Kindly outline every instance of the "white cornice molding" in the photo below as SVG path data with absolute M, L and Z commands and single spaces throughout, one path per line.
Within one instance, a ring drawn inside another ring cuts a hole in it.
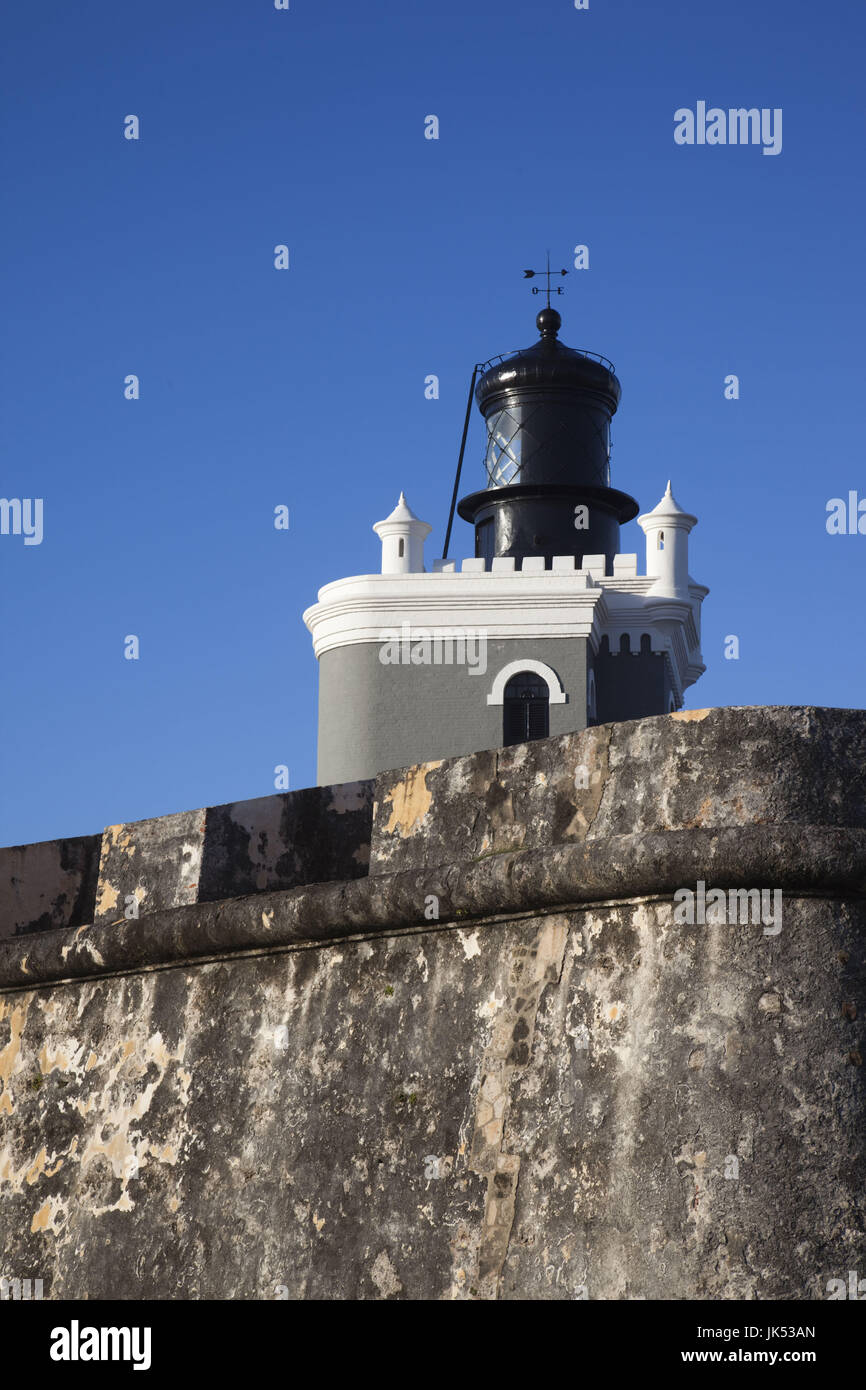
M 603 592 L 588 575 L 566 574 L 523 575 L 519 574 L 420 574 L 364 576 L 332 582 L 319 591 L 319 602 L 304 612 L 303 619 L 312 635 L 317 658 L 335 647 L 382 641 L 382 630 L 398 628 L 406 621 L 419 628 L 485 629 L 489 640 L 513 638 L 566 637 L 588 637 L 593 627 L 593 611 Z
M 585 638 L 595 654 L 605 634 L 613 654 L 618 654 L 621 637 L 627 633 L 632 651 L 639 652 L 641 635 L 649 633 L 652 650 L 667 655 L 678 700 L 705 669 L 700 652 L 699 607 L 709 589 L 689 579 L 689 598 L 653 593 L 654 577 L 636 575 L 635 556 L 618 556 L 617 574 L 605 577 L 597 571 L 568 569 L 563 559 L 552 570 L 481 569 L 482 562 L 464 562 L 464 569 L 419 573 L 354 576 L 334 581 L 320 589 L 317 601 L 302 616 L 312 635 L 316 657 L 345 646 L 383 642 L 383 632 L 399 629 L 407 622 L 417 629 L 452 629 L 484 631 L 488 640 L 567 638 Z

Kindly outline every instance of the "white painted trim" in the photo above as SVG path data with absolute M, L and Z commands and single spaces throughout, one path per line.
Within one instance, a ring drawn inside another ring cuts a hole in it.
M 666 653 L 677 702 L 705 670 L 700 649 L 700 608 L 708 589 L 690 579 L 687 593 L 676 597 L 653 592 L 654 578 L 632 575 L 592 578 L 591 572 L 523 571 L 512 572 L 442 571 L 431 573 L 356 576 L 330 582 L 319 590 L 318 601 L 304 612 L 304 620 L 311 633 L 317 659 L 332 650 L 357 644 L 381 643 L 383 629 L 401 629 L 403 621 L 424 628 L 484 631 L 489 642 L 516 639 L 530 644 L 542 639 L 585 639 L 596 653 L 602 636 L 607 633 L 613 653 L 617 654 L 621 634 L 628 632 L 633 652 L 639 650 L 641 634 L 650 633 L 652 651 Z
M 535 659 L 527 658 L 509 662 L 495 677 L 491 690 L 487 697 L 487 705 L 503 706 L 505 687 L 510 679 L 521 672 L 530 671 L 543 679 L 549 687 L 549 704 L 566 704 L 566 695 L 555 672 L 547 665 Z
M 513 638 L 536 640 L 552 637 L 588 637 L 594 626 L 594 609 L 604 596 L 599 586 L 588 587 L 585 576 L 500 574 L 444 573 L 360 576 L 332 582 L 319 591 L 319 602 L 304 612 L 304 619 L 312 635 L 317 658 L 331 649 L 357 643 L 382 641 L 381 630 L 397 628 L 406 620 L 414 627 L 475 629 L 485 631 L 488 641 Z

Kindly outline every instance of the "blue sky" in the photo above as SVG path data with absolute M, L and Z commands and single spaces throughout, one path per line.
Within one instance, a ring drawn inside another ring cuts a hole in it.
M 287 13 L 265 0 L 69 4 L 6 0 L 2 23 L 3 343 L 2 496 L 45 500 L 42 545 L 0 535 L 3 748 L 0 844 L 95 832 L 107 824 L 272 793 L 274 765 L 288 764 L 293 789 L 315 783 L 316 662 L 300 615 L 326 581 L 379 568 L 373 530 L 404 488 L 414 511 L 434 525 L 427 561 L 440 554 L 472 363 L 532 342 L 537 305 L 521 277 L 524 266 L 571 265 L 575 245 L 590 246 L 590 268 L 565 280 L 563 341 L 610 356 L 624 388 L 614 428 L 613 483 L 653 507 L 671 476 L 678 500 L 701 519 L 691 538 L 691 574 L 712 588 L 704 607 L 705 674 L 686 703 L 863 705 L 865 536 L 828 536 L 827 499 L 866 489 L 863 449 L 864 7 L 853 0 L 725 0 L 592 0 L 586 12 L 566 0 L 418 3 L 293 0 Z M 783 152 L 674 144 L 674 111 L 698 103 L 783 109 Z M 482 484 L 482 420 L 475 414 L 461 492 Z M 472 554 L 471 529 L 457 521 L 451 554 Z M 644 552 L 635 523 L 623 529 L 622 550 Z M 275 505 L 291 508 L 289 532 L 272 529 Z M 125 635 L 140 637 L 140 661 L 123 659 Z M 140 376 L 140 400 L 123 399 L 126 374 Z M 725 635 L 740 637 L 740 660 L 723 659 Z M 140 140 L 122 138 L 127 114 L 140 117 Z M 289 245 L 290 270 L 274 270 L 276 244 Z M 740 400 L 724 400 L 726 374 L 739 375 Z M 440 399 L 424 399 L 424 377 L 440 376 Z M 439 116 L 439 141 L 423 138 L 426 115 Z

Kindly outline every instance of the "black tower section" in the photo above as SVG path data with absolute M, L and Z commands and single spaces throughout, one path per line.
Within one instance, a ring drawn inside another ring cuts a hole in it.
M 554 555 L 574 555 L 579 563 L 584 555 L 605 554 L 608 574 L 619 547 L 619 526 L 637 515 L 640 506 L 631 496 L 610 487 L 610 424 L 621 397 L 621 387 L 610 362 L 567 347 L 557 339 L 562 318 L 551 306 L 538 313 L 539 342 L 487 368 L 476 389 L 476 400 L 487 424 L 486 488 L 461 499 L 457 513 L 476 527 L 476 555 L 486 558 L 488 570 L 494 556 L 524 556 L 544 556 L 547 569 Z

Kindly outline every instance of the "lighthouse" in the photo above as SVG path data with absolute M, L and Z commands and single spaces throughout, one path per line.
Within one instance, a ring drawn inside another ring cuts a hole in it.
M 459 560 L 434 557 L 428 570 L 424 552 L 432 527 L 414 514 L 402 490 L 392 512 L 372 525 L 382 544 L 380 573 L 334 579 L 303 614 L 319 664 L 318 781 L 322 785 L 372 777 L 380 771 L 580 730 L 589 725 L 670 713 L 682 707 L 686 691 L 705 670 L 700 649 L 700 611 L 708 589 L 689 576 L 689 536 L 698 519 L 678 505 L 669 483 L 657 506 L 642 515 L 637 500 L 611 486 L 611 424 L 623 394 L 612 363 L 598 353 L 568 347 L 559 337 L 562 321 L 549 301 L 535 318 L 539 337 L 529 348 L 476 367 L 474 401 L 484 421 L 484 453 L 477 486 L 459 501 L 456 514 L 473 528 L 472 553 Z M 620 526 L 636 518 L 645 535 L 645 562 L 620 550 Z
M 461 499 L 458 512 L 475 527 L 476 555 L 483 556 L 489 569 L 495 557 L 543 557 L 549 570 L 555 557 L 573 555 L 579 565 L 585 555 L 604 555 L 608 572 L 619 549 L 619 525 L 634 518 L 640 510 L 636 500 L 610 486 L 610 424 L 620 401 L 621 387 L 610 362 L 599 355 L 571 349 L 558 340 L 561 316 L 549 305 L 537 315 L 538 343 L 491 366 L 482 375 L 474 395 L 486 423 L 485 488 Z

